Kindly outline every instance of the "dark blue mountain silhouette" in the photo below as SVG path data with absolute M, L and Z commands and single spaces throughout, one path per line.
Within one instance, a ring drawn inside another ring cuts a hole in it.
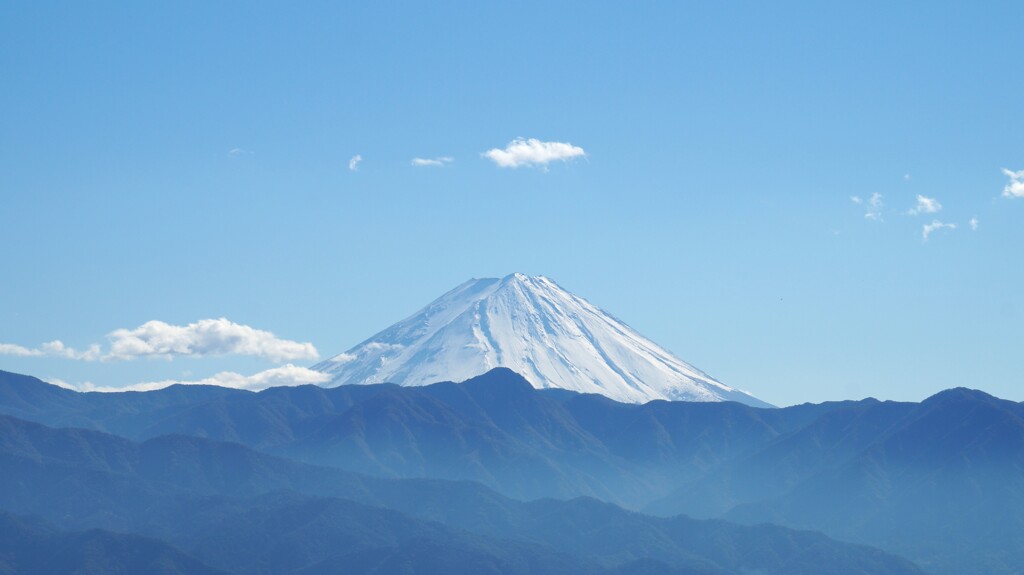
M 143 442 L 168 433 L 230 441 L 296 461 L 382 477 L 476 480 L 512 498 L 589 496 L 665 517 L 680 513 L 751 523 L 767 522 L 823 532 L 850 541 L 870 544 L 914 559 L 934 573 L 1012 573 L 1024 560 L 1024 406 L 968 389 L 948 390 L 920 403 L 881 402 L 873 399 L 762 410 L 734 403 L 653 402 L 643 405 L 621 404 L 600 396 L 557 390 L 536 390 L 511 371 L 498 369 L 466 382 L 406 388 L 389 385 L 277 388 L 258 393 L 214 388 L 177 386 L 150 393 L 83 394 L 56 388 L 33 378 L 0 372 L 0 411 L 51 425 L 93 428 Z M 422 517 L 472 527 L 472 512 L 457 521 L 437 511 L 429 512 L 403 488 L 392 493 Z M 351 495 L 283 484 L 281 488 L 329 496 Z
M 832 573 L 921 573 L 910 562 L 874 549 L 840 543 L 819 534 L 768 526 L 740 526 L 724 522 L 645 516 L 594 500 L 515 502 L 474 483 L 421 480 L 389 480 L 307 465 L 252 451 L 244 446 L 185 436 L 162 436 L 139 443 L 100 432 L 70 428 L 56 429 L 0 415 L 0 510 L 47 519 L 70 529 L 104 528 L 164 541 L 215 568 L 234 573 L 268 573 L 325 572 L 343 565 L 381 565 L 379 573 L 429 572 L 427 564 L 456 573 L 613 573 L 651 566 L 670 573 L 729 573 L 747 571 L 784 574 L 828 565 Z

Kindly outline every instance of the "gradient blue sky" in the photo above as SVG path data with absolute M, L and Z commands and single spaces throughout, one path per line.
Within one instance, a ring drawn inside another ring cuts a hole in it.
M 1024 170 L 1024 86 L 1021 2 L 955 3 L 599 3 L 305 3 L 301 8 L 259 3 L 83 3 L 7 2 L 0 4 L 0 343 L 34 349 L 51 339 L 79 349 L 109 344 L 107 333 L 157 319 L 175 325 L 221 317 L 317 347 L 322 358 L 343 351 L 470 277 L 544 273 L 721 380 L 779 405 L 866 396 L 916 401 L 947 387 L 968 386 L 1024 401 L 1022 358 L 1024 199 L 1002 195 L 1011 180 L 1002 170 Z M 98 361 L 0 355 L 0 368 L 68 382 L 115 386 L 167 379 L 200 379 L 227 369 L 248 375 L 278 365 L 267 359 L 239 356 Z M 536 167 L 500 168 L 480 154 L 519 137 L 570 143 L 585 149 L 586 158 Z M 942 203 L 940 212 L 910 215 L 918 194 Z M 445 167 L 414 167 L 413 158 L 452 157 Z M 922 238 L 922 226 L 935 220 L 958 225 Z M 865 217 L 873 193 L 884 202 L 877 220 Z

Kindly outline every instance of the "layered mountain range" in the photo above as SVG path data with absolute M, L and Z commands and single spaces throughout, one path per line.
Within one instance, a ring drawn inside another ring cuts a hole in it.
M 348 386 L 339 389 L 277 388 L 257 394 L 217 388 L 175 387 L 148 393 L 82 394 L 50 386 L 32 378 L 0 372 L 0 410 L 21 416 L 0 415 L 0 572 L 159 573 L 315 574 L 344 572 L 380 574 L 718 575 L 752 573 L 785 575 L 826 571 L 837 574 L 919 575 L 924 572 L 907 560 L 873 548 L 840 542 L 821 534 L 766 525 L 747 526 L 721 521 L 645 516 L 596 499 L 517 501 L 476 482 L 374 477 L 267 453 L 320 447 L 337 457 L 335 447 L 349 443 L 377 462 L 396 462 L 415 451 L 433 450 L 429 456 L 456 459 L 461 448 L 450 442 L 461 416 L 439 399 L 425 402 L 422 392 L 446 387 Z M 501 371 L 462 388 L 467 394 L 449 399 L 484 406 L 490 390 L 523 405 L 509 412 L 507 441 L 519 442 L 541 423 L 530 406 L 543 393 Z M 482 466 L 518 467 L 497 444 Z M 497 440 L 484 422 L 476 422 L 480 441 Z M 262 450 L 208 436 L 228 437 L 263 446 Z M 370 432 L 361 439 L 349 421 Z M 552 427 L 556 444 L 569 440 Z M 408 417 L 418 411 L 425 419 L 414 424 Z M 22 418 L 50 421 L 46 426 Z
M 178 386 L 147 393 L 77 393 L 32 378 L 0 373 L 0 511 L 61 526 L 29 527 L 44 540 L 72 540 L 91 529 L 130 534 L 183 551 L 188 557 L 165 556 L 178 564 L 192 560 L 225 573 L 327 572 L 355 564 L 358 572 L 737 573 L 853 573 L 1014 574 L 1024 560 L 1024 405 L 965 389 L 948 390 L 919 403 L 851 401 L 764 410 L 733 402 L 651 402 L 640 405 L 559 389 L 537 389 L 511 370 L 497 369 L 464 382 L 405 387 L 390 384 L 273 388 L 258 393 L 214 387 Z
M 585 393 L 598 393 L 617 401 L 639 403 L 658 399 L 692 401 L 734 401 L 764 408 L 770 405 L 746 393 L 730 387 L 683 361 L 613 316 L 543 276 L 532 277 L 517 273 L 503 278 L 472 279 L 449 291 L 413 315 L 371 337 L 359 345 L 312 367 L 331 375 L 330 385 L 381 383 L 386 382 L 406 386 L 424 385 L 444 380 L 462 381 L 498 367 L 513 369 L 538 388 L 558 388 Z

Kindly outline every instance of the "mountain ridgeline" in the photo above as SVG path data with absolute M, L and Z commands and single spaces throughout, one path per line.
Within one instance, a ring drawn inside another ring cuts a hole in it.
M 535 389 L 514 371 L 497 369 L 463 382 L 411 387 L 383 384 L 354 386 L 274 388 L 259 392 L 184 385 L 146 393 L 77 393 L 24 376 L 0 372 L 0 456 L 3 463 L 0 509 L 21 516 L 34 516 L 69 529 L 106 529 L 164 542 L 211 569 L 229 572 L 328 572 L 342 565 L 364 565 L 360 572 L 398 573 L 412 565 L 433 565 L 433 572 L 836 573 L 1015 574 L 1024 562 L 1024 405 L 963 389 L 948 390 L 920 403 L 849 401 L 766 410 L 732 402 L 651 402 L 640 405 L 559 389 Z
M 0 545 L 0 572 L 35 572 L 51 564 L 56 572 L 260 573 L 497 574 L 698 574 L 763 573 L 768 574 L 811 573 L 823 566 L 835 574 L 919 575 L 923 572 L 909 561 L 876 549 L 835 541 L 822 534 L 764 525 L 744 526 L 728 522 L 647 516 L 592 499 L 515 501 L 476 483 L 412 479 L 383 479 L 296 462 L 252 450 L 242 445 L 180 435 L 166 435 L 139 442 L 98 431 L 52 427 L 0 415 L 0 510 L 0 535 L 10 538 Z M 43 549 L 59 545 L 62 554 L 49 558 Z

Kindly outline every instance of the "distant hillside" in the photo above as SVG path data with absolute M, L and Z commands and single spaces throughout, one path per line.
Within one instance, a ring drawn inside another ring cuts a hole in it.
M 898 404 L 867 401 L 824 415 L 806 427 L 776 439 L 750 455 L 731 461 L 696 481 L 680 486 L 676 493 L 648 507 L 654 513 L 696 512 L 703 516 L 719 516 L 751 523 L 767 521 L 792 526 L 821 530 L 838 537 L 880 546 L 914 558 L 931 571 L 950 573 L 1018 573 L 1024 562 L 1024 405 L 998 399 L 978 391 L 954 388 L 936 395 L 919 404 Z
M 525 574 L 529 573 L 576 574 L 628 571 L 642 565 L 656 565 L 665 572 L 719 574 L 752 571 L 780 575 L 827 566 L 831 573 L 920 574 L 910 562 L 877 550 L 840 543 L 822 535 L 770 526 L 740 526 L 724 522 L 652 518 L 592 500 L 515 502 L 474 483 L 376 479 L 296 463 L 251 451 L 243 446 L 181 436 L 158 437 L 140 444 L 99 432 L 52 428 L 0 415 L 0 509 L 42 517 L 75 529 L 103 527 L 166 541 L 208 565 L 233 573 L 281 573 L 322 572 L 350 563 L 382 565 L 378 573 L 430 573 L 425 564 L 454 573 Z
M 156 575 L 224 575 L 224 572 L 209 567 L 162 542 L 140 536 L 117 534 L 96 529 L 74 532 L 61 532 L 36 520 L 14 516 L 0 511 L 0 574 L 11 575 L 38 573 L 89 575 L 134 575 L 142 573 Z
M 51 425 L 97 429 L 140 440 L 173 432 L 238 442 L 254 448 L 308 462 L 389 477 L 425 477 L 478 480 L 510 496 L 522 498 L 592 496 L 636 508 L 668 493 L 679 483 L 762 444 L 836 404 L 786 409 L 755 409 L 731 402 L 708 403 L 654 402 L 644 405 L 620 404 L 598 395 L 583 395 L 562 390 L 536 390 L 520 376 L 503 368 L 465 382 L 406 388 L 385 384 L 364 386 L 272 388 L 259 393 L 210 387 L 176 386 L 148 393 L 79 393 L 54 387 L 26 376 L 4 375 L 6 385 L 0 386 L 0 412 Z
M 1024 406 L 965 389 L 949 390 L 918 404 L 864 400 L 761 410 L 736 403 L 653 402 L 639 406 L 564 390 L 536 390 L 514 373 L 500 368 L 470 381 L 408 388 L 388 385 L 276 388 L 257 393 L 215 388 L 174 387 L 150 393 L 83 394 L 60 389 L 24 376 L 0 373 L 0 410 L 56 426 L 85 426 L 142 441 L 169 433 L 231 441 L 290 459 L 383 477 L 476 480 L 514 499 L 589 496 L 664 517 L 680 513 L 750 523 L 769 522 L 796 528 L 817 530 L 841 539 L 875 546 L 914 559 L 936 574 L 1009 574 L 1024 561 Z

